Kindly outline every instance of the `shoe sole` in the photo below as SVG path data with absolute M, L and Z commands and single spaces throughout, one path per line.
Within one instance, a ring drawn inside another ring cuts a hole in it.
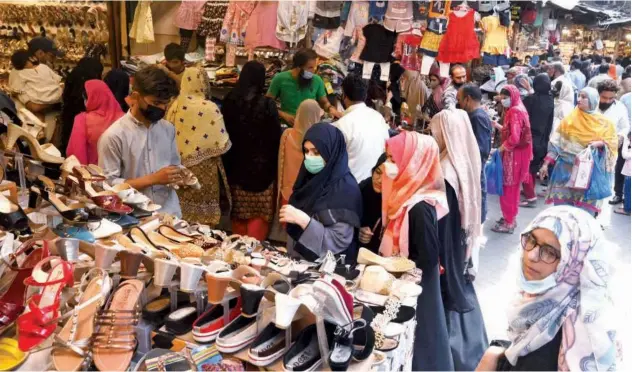
M 276 360 L 283 356 L 286 350 L 284 348 L 269 356 L 262 358 L 257 357 L 251 354 L 249 349 L 248 353 L 248 357 L 250 361 L 250 363 L 256 366 L 260 367 L 264 367 L 270 364 Z
M 256 336 L 256 334 L 248 339 L 238 342 L 240 343 L 226 344 L 222 344 L 222 342 L 218 339 L 216 342 L 217 350 L 223 353 L 235 353 L 247 346 L 255 340 Z
M 344 300 L 338 290 L 330 283 L 326 281 L 323 280 L 315 282 L 314 286 L 327 294 L 323 308 L 325 309 L 329 309 L 333 307 L 338 313 L 338 315 L 343 314 L 344 319 L 338 319 L 332 316 L 333 323 L 340 325 L 343 325 L 351 323 L 353 319 L 351 317 L 346 308 Z M 315 283 L 320 283 L 323 285 L 318 285 Z
M 199 334 L 201 333 L 192 332 L 193 338 L 196 341 L 202 343 L 209 343 L 215 340 L 220 332 L 223 330 L 223 327 L 215 331 L 209 333 Z
M 309 368 L 304 370 L 306 372 L 310 372 L 318 370 L 321 366 L 322 364 L 322 359 L 320 360 L 318 360 L 313 366 Z M 286 372 L 294 372 L 293 370 L 289 370 L 284 367 L 286 366 L 283 366 L 283 371 Z

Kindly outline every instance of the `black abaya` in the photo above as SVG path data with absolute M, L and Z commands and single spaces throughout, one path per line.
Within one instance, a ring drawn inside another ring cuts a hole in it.
M 552 129 L 554 114 L 554 100 L 550 92 L 551 88 L 550 78 L 545 74 L 540 74 L 534 78 L 534 91 L 535 93 L 525 98 L 523 102 L 528 112 L 532 137 L 533 149 L 533 158 L 530 164 L 530 174 L 536 174 L 539 170 L 541 165 L 547 153 L 549 139 Z

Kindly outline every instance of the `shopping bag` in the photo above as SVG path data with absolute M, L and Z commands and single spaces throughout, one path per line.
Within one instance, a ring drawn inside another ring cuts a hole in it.
M 501 154 L 499 151 L 495 151 L 492 155 L 490 160 L 486 163 L 485 168 L 485 174 L 487 181 L 487 190 L 488 194 L 503 196 L 503 170 Z
M 594 163 L 593 158 L 592 149 L 590 146 L 585 149 L 576 155 L 571 173 L 570 178 L 566 185 L 569 188 L 580 190 L 585 190 L 589 188 Z
M 589 188 L 585 192 L 584 196 L 586 200 L 600 200 L 608 197 L 612 195 L 611 178 L 606 169 L 606 158 L 608 149 L 604 148 L 603 150 L 595 149 L 592 152 L 594 164 L 592 171 Z

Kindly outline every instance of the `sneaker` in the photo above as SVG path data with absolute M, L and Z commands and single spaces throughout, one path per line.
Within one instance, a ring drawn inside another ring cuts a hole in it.
M 608 202 L 611 205 L 615 205 L 619 204 L 623 202 L 623 198 L 622 197 L 617 195 L 618 196 L 616 196 Z

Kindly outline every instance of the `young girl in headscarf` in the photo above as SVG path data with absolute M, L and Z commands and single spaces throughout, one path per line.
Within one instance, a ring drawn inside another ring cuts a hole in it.
M 506 110 L 501 131 L 501 145 L 498 150 L 502 152 L 503 175 L 503 194 L 500 198 L 500 205 L 503 216 L 492 229 L 493 232 L 512 234 L 516 226 L 516 219 L 520 197 L 520 186 L 527 178 L 529 174 L 529 165 L 532 158 L 532 142 L 529 117 L 526 109 L 522 103 L 518 89 L 512 85 L 506 85 L 501 91 L 500 96 L 502 105 Z
M 508 311 L 508 329 L 509 341 L 493 341 L 476 369 L 482 371 L 613 371 L 622 369 L 622 348 L 619 342 L 622 323 L 611 297 L 609 282 L 613 273 L 613 247 L 605 239 L 600 225 L 591 215 L 580 209 L 567 206 L 556 206 L 541 212 L 524 231 L 521 237 L 522 254 L 518 281 L 519 287 Z
M 552 172 L 546 199 L 546 203 L 572 205 L 583 209 L 594 215 L 600 212 L 599 200 L 590 200 L 585 198 L 585 190 L 573 189 L 566 186 L 571 174 L 576 155 L 581 152 L 589 146 L 599 148 L 606 153 L 606 172 L 612 173 L 616 161 L 618 141 L 614 124 L 606 117 L 596 111 L 599 101 L 599 95 L 595 89 L 589 87 L 584 89 L 579 93 L 578 105 L 571 114 L 564 119 L 559 126 L 557 135 L 550 142 L 547 155 L 540 170 L 540 177 L 548 176 L 548 165 L 555 165 Z
M 100 137 L 107 128 L 124 114 L 108 87 L 102 80 L 90 80 L 85 83 L 86 99 L 86 111 L 76 116 L 74 122 L 66 153 L 68 157 L 74 155 L 78 159 L 81 164 L 98 164 L 98 157 L 97 144 Z
M 439 69 L 437 67 L 433 67 L 430 71 L 429 78 L 431 93 L 431 97 L 425 103 L 421 111 L 424 113 L 424 119 L 428 121 L 436 114 L 443 109 L 442 95 L 448 82 L 447 79 L 440 77 Z

